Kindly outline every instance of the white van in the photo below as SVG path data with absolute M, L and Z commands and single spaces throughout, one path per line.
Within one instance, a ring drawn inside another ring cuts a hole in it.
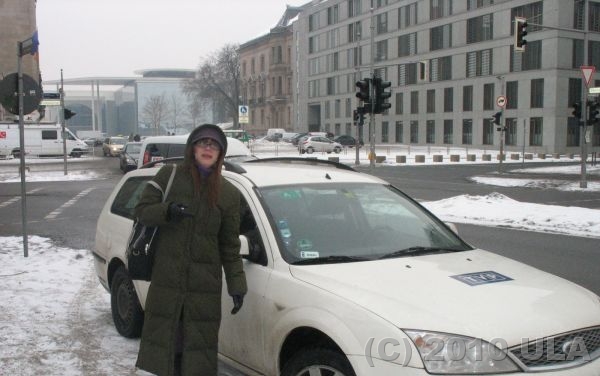
M 153 136 L 145 138 L 142 142 L 140 158 L 138 160 L 138 168 L 149 162 L 174 157 L 180 157 L 184 155 L 186 144 L 189 134 L 188 135 L 166 136 Z M 255 159 L 246 145 L 238 139 L 227 137 L 228 146 L 225 160 L 240 160 Z
M 277 133 L 282 134 L 282 136 L 285 132 L 286 134 L 286 130 L 282 128 L 269 128 L 267 131 L 267 136 L 270 136 Z
M 63 145 L 62 126 L 57 123 L 38 123 L 33 124 L 24 124 L 24 141 L 25 155 L 36 156 L 54 156 L 63 155 Z M 20 153 L 20 137 L 19 124 L 15 123 L 0 123 L 0 157 L 6 157 L 11 156 L 18 157 Z M 87 144 L 78 138 L 67 129 L 65 129 L 66 143 L 66 154 L 75 157 L 79 157 L 84 153 L 88 153 L 88 148 Z

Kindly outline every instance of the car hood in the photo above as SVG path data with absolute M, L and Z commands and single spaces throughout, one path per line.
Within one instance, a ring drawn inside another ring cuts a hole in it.
M 522 338 L 538 338 L 600 324 L 600 301 L 593 293 L 571 282 L 516 261 L 482 250 L 380 260 L 376 261 L 304 266 L 289 266 L 294 277 L 361 306 L 400 328 L 428 330 L 458 334 L 490 340 L 496 338 L 504 339 L 509 346 L 519 344 Z

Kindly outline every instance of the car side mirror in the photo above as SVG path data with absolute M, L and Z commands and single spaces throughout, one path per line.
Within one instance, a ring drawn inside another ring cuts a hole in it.
M 240 255 L 243 257 L 249 257 L 250 255 L 250 251 L 249 242 L 248 238 L 244 235 L 239 235 L 239 239 L 241 244 L 240 247 Z

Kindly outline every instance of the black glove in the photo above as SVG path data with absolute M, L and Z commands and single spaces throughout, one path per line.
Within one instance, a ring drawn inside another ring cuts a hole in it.
M 186 211 L 187 207 L 185 205 L 178 203 L 173 202 L 169 204 L 167 214 L 168 221 L 172 221 L 177 222 L 181 221 L 183 218 L 188 217 L 193 217 L 193 214 L 190 213 Z
M 243 304 L 244 294 L 233 294 L 232 297 L 234 306 L 232 310 L 231 309 L 231 314 L 236 314 L 241 308 Z

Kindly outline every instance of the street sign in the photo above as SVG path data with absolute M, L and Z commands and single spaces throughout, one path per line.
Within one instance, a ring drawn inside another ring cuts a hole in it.
M 12 73 L 5 76 L 3 80 L 0 81 L 0 104 L 9 112 L 15 115 L 19 115 L 18 84 L 18 77 L 17 73 Z M 42 97 L 42 90 L 39 84 L 31 77 L 29 75 L 23 74 L 23 111 L 24 115 L 29 114 L 38 108 L 38 106 Z
M 600 87 L 591 87 L 593 88 L 589 88 L 589 94 L 600 94 Z
M 589 84 L 595 72 L 595 66 L 581 66 L 580 68 L 585 80 L 586 87 L 589 87 Z
M 497 97 L 496 102 L 497 106 L 503 108 L 505 107 L 506 103 L 506 97 L 503 95 L 501 95 Z
M 240 124 L 248 124 L 249 122 L 249 110 L 248 106 L 242 105 L 240 105 L 239 108 L 238 118 Z

